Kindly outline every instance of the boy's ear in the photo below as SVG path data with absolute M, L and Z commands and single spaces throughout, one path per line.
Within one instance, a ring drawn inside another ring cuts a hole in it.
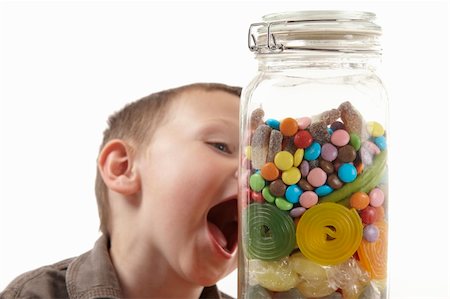
M 101 151 L 98 158 L 98 164 L 99 170 L 104 181 L 108 188 L 123 195 L 131 195 L 139 192 L 141 187 L 140 178 L 136 170 L 133 166 L 133 161 L 129 147 L 123 140 L 117 139 L 113 139 L 104 146 Z

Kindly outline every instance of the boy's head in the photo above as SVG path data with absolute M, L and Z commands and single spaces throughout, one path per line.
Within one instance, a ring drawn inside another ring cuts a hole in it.
M 122 109 L 110 116 L 108 120 L 108 126 L 103 135 L 103 139 L 100 150 L 111 140 L 116 139 L 121 139 L 129 143 L 134 147 L 129 149 L 134 151 L 146 146 L 151 139 L 160 122 L 163 121 L 166 114 L 173 100 L 184 92 L 191 90 L 216 91 L 222 91 L 240 97 L 242 88 L 218 83 L 196 83 L 154 93 L 128 104 Z M 95 189 L 100 220 L 100 229 L 104 235 L 110 236 L 108 226 L 109 221 L 108 204 L 108 196 L 107 187 L 102 178 L 98 169 L 97 170 Z M 210 105 L 214 105 L 213 98 Z

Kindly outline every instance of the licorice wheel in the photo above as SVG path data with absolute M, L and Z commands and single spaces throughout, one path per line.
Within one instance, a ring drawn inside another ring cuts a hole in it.
M 322 265 L 335 265 L 343 262 L 350 258 L 357 250 L 361 242 L 363 235 L 363 226 L 360 217 L 355 209 L 349 209 L 342 205 L 334 203 L 323 203 L 312 207 L 305 212 L 299 220 L 296 232 L 298 246 L 302 253 L 309 259 Z
M 385 221 L 380 221 L 374 224 L 379 230 L 380 234 L 378 238 L 375 242 L 369 242 L 363 239 L 357 251 L 360 259 L 360 262 L 363 266 L 370 274 L 371 278 L 380 280 L 386 278 L 387 274 L 387 256 L 388 226 Z
M 244 236 L 244 247 L 248 259 L 273 260 L 277 260 L 290 254 L 295 247 L 296 242 L 295 233 L 295 228 L 293 220 L 287 213 L 270 204 L 265 204 L 253 203 L 246 208 L 245 215 L 245 225 L 248 227 Z

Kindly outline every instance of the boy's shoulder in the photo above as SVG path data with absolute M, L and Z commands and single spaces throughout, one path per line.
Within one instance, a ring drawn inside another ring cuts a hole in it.
M 0 293 L 0 299 L 21 298 L 47 298 L 51 297 L 56 298 L 68 298 L 65 278 L 68 266 L 75 258 L 69 258 L 54 264 L 41 267 L 22 274 L 13 280 L 4 291 Z

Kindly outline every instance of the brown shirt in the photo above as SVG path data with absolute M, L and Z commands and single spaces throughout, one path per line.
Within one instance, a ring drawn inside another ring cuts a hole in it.
M 116 273 L 109 255 L 107 238 L 103 236 L 99 238 L 92 250 L 78 257 L 64 260 L 49 266 L 45 266 L 21 275 L 11 282 L 7 287 L 0 295 L 0 299 L 21 298 L 43 298 L 47 299 L 54 298 L 86 299 L 95 298 L 123 298 Z M 228 295 L 219 292 L 216 286 L 212 286 L 204 288 L 200 298 L 207 299 L 231 299 Z

